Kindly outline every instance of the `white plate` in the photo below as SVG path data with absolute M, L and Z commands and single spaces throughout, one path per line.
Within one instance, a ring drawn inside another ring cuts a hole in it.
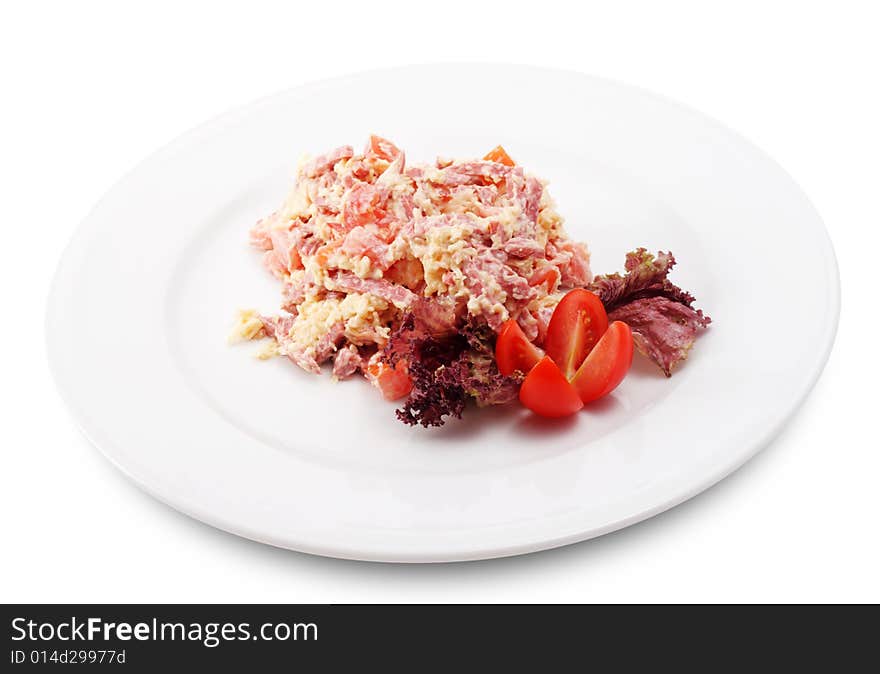
M 323 555 L 383 561 L 447 561 L 510 555 L 572 543 L 632 524 L 684 501 L 729 474 L 770 441 L 810 390 L 828 356 L 838 320 L 839 282 L 833 251 L 819 216 L 785 172 L 749 143 L 702 115 L 644 91 L 568 72 L 497 65 L 445 65 L 380 71 L 303 86 L 228 113 L 183 136 L 141 164 L 110 191 L 81 226 L 60 263 L 49 302 L 47 328 L 50 360 L 59 388 L 88 437 L 140 487 L 181 511 L 225 530 L 266 543 Z M 683 367 L 668 381 L 638 356 L 633 371 L 601 409 L 557 424 L 542 422 L 518 407 L 468 412 L 464 420 L 433 430 L 406 427 L 394 419 L 394 409 L 363 381 L 336 383 L 303 373 L 284 360 L 255 361 L 251 344 L 230 348 L 225 342 L 234 312 L 242 306 L 271 311 L 278 306 L 278 284 L 263 271 L 246 238 L 253 221 L 277 207 L 290 185 L 296 160 L 302 152 L 319 153 L 343 143 L 360 145 L 371 131 L 386 135 L 405 149 L 411 161 L 431 161 L 437 154 L 474 157 L 500 142 L 529 170 L 547 179 L 572 236 L 590 242 L 596 272 L 620 270 L 625 252 L 638 246 L 673 251 L 680 263 L 672 275 L 715 320 Z

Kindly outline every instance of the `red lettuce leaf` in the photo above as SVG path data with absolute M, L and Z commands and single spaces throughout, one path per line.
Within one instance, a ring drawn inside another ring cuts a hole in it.
M 634 344 L 639 351 L 657 364 L 668 377 L 676 365 L 687 357 L 699 330 L 707 328 L 712 320 L 700 310 L 692 308 L 694 297 L 669 281 L 667 276 L 675 264 L 675 257 L 670 253 L 658 252 L 656 256 L 641 248 L 627 254 L 624 275 L 616 273 L 596 277 L 588 288 L 598 295 L 604 304 L 610 320 L 619 320 L 627 323 L 633 332 Z
M 519 380 L 501 375 L 494 360 L 494 333 L 486 326 L 478 326 L 467 323 L 458 332 L 444 335 L 431 334 L 422 329 L 410 313 L 392 336 L 384 352 L 384 357 L 392 366 L 402 359 L 406 361 L 413 384 L 413 389 L 403 407 L 396 411 L 398 419 L 410 425 L 441 426 L 450 417 L 460 418 L 469 399 L 473 399 L 479 406 L 507 403 L 517 397 Z

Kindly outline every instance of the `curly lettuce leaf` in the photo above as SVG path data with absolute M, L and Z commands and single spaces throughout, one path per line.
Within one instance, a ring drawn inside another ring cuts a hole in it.
M 494 333 L 486 326 L 465 325 L 459 332 L 440 336 L 424 331 L 410 313 L 392 336 L 385 350 L 385 359 L 394 366 L 401 359 L 406 360 L 413 383 L 413 389 L 404 405 L 396 413 L 399 420 L 410 425 L 441 426 L 450 417 L 460 418 L 469 399 L 473 399 L 480 406 L 506 403 L 516 398 L 519 380 L 501 375 L 494 360 Z
M 700 330 L 708 327 L 712 320 L 700 310 L 692 308 L 694 297 L 668 280 L 667 276 L 675 264 L 675 257 L 670 253 L 658 252 L 656 256 L 641 248 L 626 254 L 625 273 L 596 276 L 588 288 L 599 296 L 605 306 L 610 320 L 619 320 L 628 324 L 632 330 L 635 347 L 659 366 L 667 377 L 671 376 L 674 367 L 686 357 Z

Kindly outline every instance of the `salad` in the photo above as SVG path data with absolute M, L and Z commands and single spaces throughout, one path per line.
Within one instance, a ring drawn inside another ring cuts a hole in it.
M 627 255 L 623 274 L 592 275 L 588 247 L 569 237 L 542 180 L 524 171 L 499 145 L 481 159 L 438 159 L 432 164 L 407 164 L 403 151 L 386 139 L 372 135 L 361 153 L 346 145 L 300 164 L 294 186 L 280 208 L 254 225 L 250 241 L 263 252 L 263 264 L 281 283 L 281 311 L 272 315 L 241 311 L 233 333 L 235 339 L 266 339 L 260 357 L 284 356 L 304 370 L 320 375 L 323 363 L 332 363 L 332 376 L 340 380 L 359 373 L 379 389 L 386 399 L 403 401 L 396 416 L 408 425 L 439 426 L 452 417 L 460 417 L 470 401 L 482 406 L 508 403 L 517 400 L 539 415 L 554 417 L 569 415 L 613 390 L 627 374 L 635 349 L 654 361 L 668 377 L 687 354 L 700 330 L 711 320 L 693 306 L 694 298 L 666 278 L 676 261 L 670 253 L 651 254 L 641 247 Z

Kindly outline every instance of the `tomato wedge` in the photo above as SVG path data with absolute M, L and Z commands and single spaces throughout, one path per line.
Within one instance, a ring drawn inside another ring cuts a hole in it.
M 556 418 L 571 415 L 583 408 L 583 402 L 575 389 L 564 376 L 558 367 L 551 358 L 545 356 L 529 372 L 520 388 L 519 398 L 523 405 L 537 414 L 545 417 Z
M 502 325 L 497 337 L 495 351 L 496 362 L 502 375 L 509 376 L 518 371 L 526 374 L 540 361 L 544 354 L 541 350 L 529 341 L 516 321 L 511 319 Z
M 487 153 L 483 158 L 486 161 L 491 161 L 503 164 L 511 167 L 515 166 L 515 163 L 500 144 Z
M 566 379 L 571 379 L 587 355 L 608 328 L 608 318 L 601 300 L 592 292 L 582 289 L 574 289 L 567 293 L 555 308 L 548 327 L 544 347 L 547 354 L 559 367 Z
M 584 405 L 606 395 L 619 385 L 629 370 L 633 357 L 633 340 L 631 328 L 621 321 L 613 321 L 578 369 L 571 381 Z

